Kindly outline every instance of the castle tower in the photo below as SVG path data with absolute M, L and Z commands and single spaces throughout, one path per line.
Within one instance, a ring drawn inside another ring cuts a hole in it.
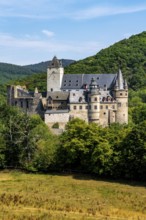
M 56 55 L 52 60 L 47 70 L 47 92 L 58 91 L 60 91 L 63 77 L 64 73 L 64 67 L 63 69 L 61 62 L 57 59 Z
M 116 99 L 117 105 L 117 109 L 115 117 L 116 117 L 115 120 L 116 122 L 121 124 L 125 123 L 128 124 L 128 88 L 126 80 L 123 79 L 123 76 L 121 70 L 119 70 L 115 83 L 114 89 L 113 92 L 114 98 Z
M 99 123 L 99 119 L 100 107 L 100 96 L 98 87 L 96 82 L 94 78 L 91 79 L 90 90 L 88 96 L 88 101 L 89 105 L 88 106 L 88 114 L 89 122 L 92 122 Z

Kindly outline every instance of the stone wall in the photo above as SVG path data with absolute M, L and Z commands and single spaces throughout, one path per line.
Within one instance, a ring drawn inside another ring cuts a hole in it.
M 60 129 L 64 129 L 66 124 L 69 120 L 69 113 L 59 113 L 55 114 L 57 113 L 52 114 L 54 113 L 48 114 L 50 113 L 45 113 L 44 118 L 45 122 L 48 126 L 48 127 L 52 128 L 53 125 L 57 122 L 59 123 L 59 127 Z
M 70 113 L 70 118 L 79 118 L 87 122 L 88 122 L 88 108 L 87 110 L 88 105 L 85 103 L 73 103 L 75 104 L 70 104 L 70 110 L 69 115 Z M 76 110 L 75 108 L 76 105 Z M 80 109 L 81 108 L 83 109 Z

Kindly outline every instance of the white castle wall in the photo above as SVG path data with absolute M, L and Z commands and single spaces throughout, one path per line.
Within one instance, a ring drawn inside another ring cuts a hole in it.
M 50 127 L 51 127 L 55 124 L 54 123 L 58 122 L 59 124 L 59 128 L 60 128 L 64 129 L 65 125 L 69 120 L 69 113 L 59 113 L 55 114 L 54 112 L 54 114 L 50 113 L 52 114 L 45 113 L 44 119 L 46 124 Z

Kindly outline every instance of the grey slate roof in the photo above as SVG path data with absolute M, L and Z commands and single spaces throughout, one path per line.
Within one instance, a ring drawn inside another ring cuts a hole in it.
M 64 113 L 68 113 L 70 111 L 67 109 L 63 110 L 49 110 L 45 111 L 45 114 L 59 114 L 60 112 L 60 114 Z
M 72 103 L 86 103 L 84 91 L 83 90 L 75 91 L 77 90 L 72 90 L 70 91 L 69 102 Z
M 91 79 L 94 78 L 96 80 L 97 84 L 99 87 L 104 89 L 105 86 L 108 90 L 111 87 L 112 83 L 114 80 L 116 76 L 116 74 L 65 74 L 63 77 L 61 89 L 63 90 L 68 89 L 68 90 L 73 89 L 79 89 L 83 88 L 84 85 L 87 85 L 89 88 L 90 82 L 91 84 Z
M 47 93 L 47 97 L 50 97 L 54 100 L 67 100 L 69 96 L 69 92 L 57 91 L 53 91 L 55 92 L 49 92 Z

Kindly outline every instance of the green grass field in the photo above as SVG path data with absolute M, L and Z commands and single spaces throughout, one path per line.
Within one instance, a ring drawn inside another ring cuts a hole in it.
M 55 175 L 27 174 L 16 171 L 4 171 L 0 173 L 0 220 L 14 220 L 16 219 L 23 220 L 27 219 L 32 220 L 71 220 L 93 220 L 95 219 L 110 220 L 114 219 L 121 220 L 129 219 L 134 220 L 146 220 L 146 187 L 137 183 L 120 183 L 109 181 L 96 180 L 91 178 L 90 176 L 80 175 Z

